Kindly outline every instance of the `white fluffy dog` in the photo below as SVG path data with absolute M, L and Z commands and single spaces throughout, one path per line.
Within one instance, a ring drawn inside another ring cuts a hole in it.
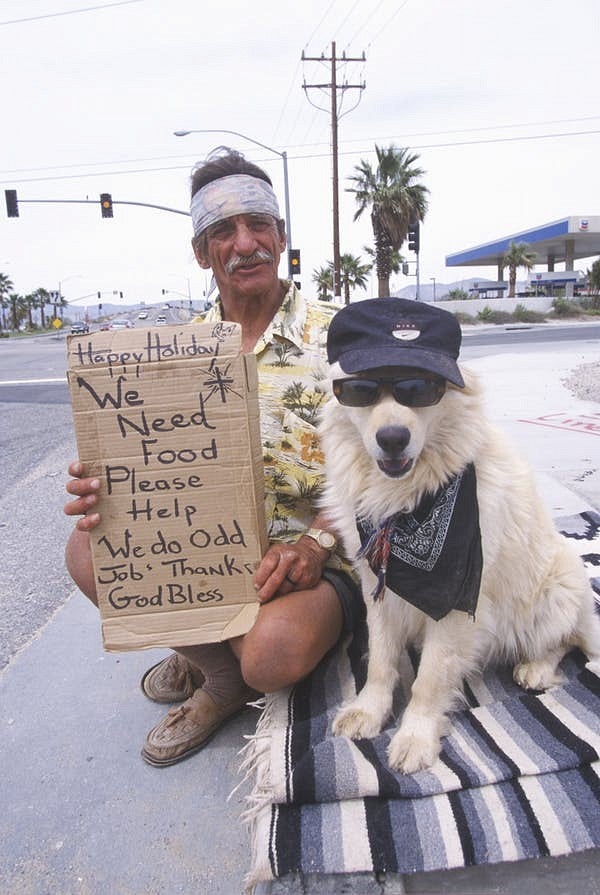
M 437 307 L 391 298 L 349 304 L 334 318 L 327 341 L 336 399 L 326 402 L 321 428 L 327 476 L 324 505 L 342 538 L 348 557 L 357 557 L 362 545 L 367 554 L 356 560 L 367 608 L 369 646 L 367 683 L 359 694 L 340 709 L 333 723 L 334 733 L 360 739 L 378 734 L 390 715 L 400 653 L 411 643 L 420 647 L 420 662 L 411 697 L 387 751 L 390 766 L 409 774 L 435 763 L 447 725 L 446 716 L 461 695 L 463 681 L 491 662 L 511 662 L 515 681 L 526 689 L 544 690 L 561 680 L 556 666 L 571 647 L 579 646 L 591 661 L 587 665 L 600 674 L 600 623 L 594 609 L 594 598 L 583 564 L 566 539 L 557 533 L 534 488 L 531 471 L 499 431 L 483 415 L 480 387 L 475 374 L 457 366 L 461 332 L 453 316 Z M 470 469 L 475 485 L 457 497 L 455 486 Z M 418 609 L 420 593 L 429 593 L 429 604 Z

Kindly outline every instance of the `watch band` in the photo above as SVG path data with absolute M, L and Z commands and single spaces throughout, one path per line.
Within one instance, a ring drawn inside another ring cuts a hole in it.
M 308 528 L 303 534 L 315 540 L 321 548 L 329 550 L 331 554 L 336 550 L 337 544 L 337 540 L 333 533 L 326 530 L 314 528 Z

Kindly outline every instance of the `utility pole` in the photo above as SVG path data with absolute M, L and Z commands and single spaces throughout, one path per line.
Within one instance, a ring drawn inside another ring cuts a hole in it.
M 336 57 L 336 42 L 333 40 L 331 47 L 331 56 L 308 57 L 302 52 L 302 61 L 331 62 L 331 82 L 326 84 L 302 84 L 305 92 L 311 89 L 331 89 L 331 115 L 332 137 L 333 179 L 333 276 L 334 295 L 336 298 L 341 297 L 340 244 L 339 227 L 339 188 L 338 165 L 338 109 L 337 94 L 338 90 L 356 89 L 363 90 L 366 86 L 364 82 L 360 84 L 349 84 L 345 81 L 338 85 L 337 70 L 337 63 L 357 62 L 366 61 L 364 50 L 361 57 L 347 57 L 344 51 L 341 57 Z

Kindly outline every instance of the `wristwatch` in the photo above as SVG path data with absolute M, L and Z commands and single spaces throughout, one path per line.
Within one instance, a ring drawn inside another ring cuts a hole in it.
M 303 533 L 303 534 L 315 540 L 321 548 L 329 550 L 332 554 L 334 552 L 337 546 L 337 539 L 330 531 L 314 528 L 310 528 Z

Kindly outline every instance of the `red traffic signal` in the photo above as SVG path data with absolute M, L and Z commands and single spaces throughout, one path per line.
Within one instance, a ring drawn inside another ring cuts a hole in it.
M 111 194 L 106 193 L 102 193 L 100 196 L 101 210 L 101 214 L 103 218 L 113 218 L 113 207 L 112 198 Z
M 9 218 L 14 217 L 19 217 L 18 201 L 17 196 L 17 190 L 9 189 L 5 191 L 5 195 L 7 211 L 7 215 Z

